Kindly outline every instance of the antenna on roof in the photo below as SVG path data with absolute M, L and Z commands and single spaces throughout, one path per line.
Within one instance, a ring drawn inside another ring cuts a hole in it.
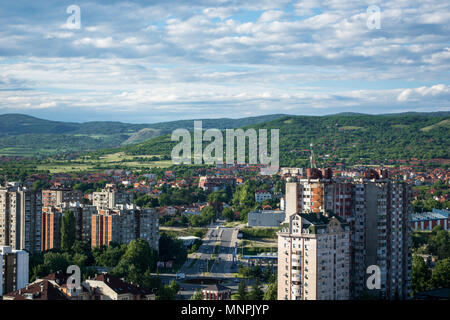
M 316 168 L 315 157 L 314 159 L 313 143 L 310 143 L 311 151 L 310 160 L 310 164 L 311 168 Z

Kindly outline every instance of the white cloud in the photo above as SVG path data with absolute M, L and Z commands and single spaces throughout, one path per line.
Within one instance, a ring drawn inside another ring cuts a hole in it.
M 423 86 L 418 88 L 410 88 L 402 90 L 400 94 L 398 95 L 397 100 L 400 102 L 404 102 L 410 100 L 416 100 L 420 98 L 429 97 L 435 97 L 442 96 L 446 99 L 450 98 L 450 86 L 442 84 L 438 84 L 430 87 Z M 449 104 L 448 99 L 446 104 Z
M 5 5 L 0 13 L 0 19 L 5 26 L 0 33 L 0 109 L 55 108 L 109 108 L 111 113 L 126 110 L 177 110 L 181 116 L 193 115 L 199 110 L 210 114 L 220 104 L 225 112 L 250 113 L 254 110 L 263 110 L 267 113 L 288 110 L 298 113 L 338 108 L 367 108 L 376 112 L 423 108 L 449 108 L 448 75 L 450 68 L 450 32 L 448 24 L 450 4 L 439 0 L 413 1 L 306 0 L 293 2 L 293 13 L 288 1 L 248 0 L 211 2 L 119 1 L 100 3 L 81 1 L 83 27 L 79 30 L 60 29 L 67 17 L 64 6 L 42 5 L 30 10 L 17 12 L 19 6 Z M 368 30 L 366 9 L 371 3 L 381 7 L 381 30 Z
M 106 48 L 110 48 L 117 47 L 118 43 L 114 41 L 112 37 L 100 38 L 91 38 L 87 37 L 79 40 L 76 40 L 73 42 L 75 46 L 84 45 L 91 45 L 97 48 L 102 48 L 102 49 Z

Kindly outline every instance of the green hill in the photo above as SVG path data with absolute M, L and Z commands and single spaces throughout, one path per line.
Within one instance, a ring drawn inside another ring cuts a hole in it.
M 426 114 L 418 113 L 379 115 L 351 114 L 323 116 L 286 116 L 270 121 L 250 126 L 256 129 L 280 129 L 280 159 L 281 165 L 290 166 L 299 165 L 306 166 L 308 162 L 310 143 L 313 143 L 315 152 L 318 156 L 318 165 L 332 165 L 340 162 L 348 164 L 391 163 L 391 160 L 417 158 L 419 159 L 450 158 L 450 136 L 447 124 L 450 118 L 450 113 L 442 113 L 436 114 Z M 173 146 L 177 143 L 170 141 L 170 135 L 163 135 L 144 142 L 112 150 L 103 150 L 102 153 L 124 152 L 129 155 L 170 155 Z
M 60 153 L 81 152 L 116 147 L 127 144 L 140 142 L 156 136 L 167 134 L 178 128 L 193 129 L 193 120 L 185 120 L 165 122 L 150 124 L 135 124 L 106 121 L 100 121 L 80 123 L 72 122 L 52 121 L 21 114 L 2 114 L 0 118 L 0 155 L 21 155 L 25 156 L 40 155 L 50 155 Z M 203 119 L 203 128 L 235 128 L 272 120 L 284 115 L 267 115 L 269 116 L 250 117 L 238 119 Z

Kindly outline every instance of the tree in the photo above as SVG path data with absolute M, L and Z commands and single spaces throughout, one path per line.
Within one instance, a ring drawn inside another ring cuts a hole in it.
M 120 246 L 115 244 L 111 242 L 110 245 L 102 250 L 97 248 L 93 250 L 93 254 L 95 258 L 95 264 L 99 266 L 110 267 L 114 267 L 118 265 L 122 257 L 127 249 L 126 243 Z
M 226 200 L 226 195 L 223 191 L 219 192 L 215 191 L 217 192 L 213 192 L 208 195 L 207 199 L 209 203 L 221 202 L 225 202 Z
M 72 262 L 75 266 L 76 265 L 81 268 L 84 268 L 87 264 L 88 257 L 86 255 L 78 253 L 75 253 L 72 258 Z
M 182 241 L 175 239 L 171 237 L 165 233 L 162 233 L 160 237 L 159 244 L 159 261 L 167 261 L 174 260 L 177 262 L 181 262 L 185 260 L 187 256 L 187 251 Z
M 445 259 L 450 257 L 450 237 L 448 231 L 444 230 L 441 226 L 437 226 L 433 228 L 431 237 L 429 240 L 429 249 L 431 254 L 438 256 L 439 259 Z
M 176 281 L 172 280 L 169 285 L 165 285 L 160 289 L 158 294 L 156 298 L 158 300 L 175 300 L 178 292 L 179 290 L 179 285 Z
M 76 222 L 74 214 L 70 211 L 66 211 L 63 216 L 62 218 L 61 233 L 61 249 L 64 251 L 68 251 L 71 249 L 75 242 L 76 236 Z
M 248 293 L 247 288 L 243 280 L 239 284 L 238 288 L 237 297 L 238 300 L 248 300 Z
M 439 260 L 437 261 L 434 269 L 433 269 L 431 281 L 433 287 L 436 288 L 450 288 L 450 258 L 445 258 L 447 259 Z
M 429 289 L 430 285 L 429 280 L 430 282 L 431 273 L 424 260 L 420 256 L 414 255 L 412 263 L 412 284 L 411 282 L 413 293 L 415 293 Z
M 140 284 L 142 288 L 143 288 L 148 291 L 155 292 L 153 291 L 158 290 L 162 287 L 162 283 L 161 280 L 159 276 L 151 276 L 150 270 L 147 270 L 141 278 Z
M 89 241 L 85 241 L 75 240 L 75 241 L 71 249 L 74 254 L 80 254 L 86 256 L 86 261 L 85 261 L 87 265 L 91 265 L 95 262 Z
M 262 291 L 260 283 L 258 278 L 256 278 L 256 280 L 253 286 L 249 296 L 250 298 L 250 300 L 262 300 L 264 295 L 263 291 Z
M 225 208 L 222 212 L 222 216 L 228 220 L 229 221 L 233 221 L 234 217 L 234 212 L 232 208 L 230 207 Z
M 43 264 L 47 273 L 61 272 L 65 273 L 67 269 L 68 266 L 72 264 L 72 262 L 68 253 L 67 253 L 48 252 L 44 254 L 44 262 Z
M 276 283 L 276 275 L 272 272 L 271 268 L 267 267 L 264 271 L 263 275 L 263 279 L 266 281 L 271 282 L 275 281 Z
M 33 183 L 32 190 L 36 192 L 36 191 L 40 191 L 48 187 L 50 185 L 46 182 L 41 180 L 38 180 Z
M 278 282 L 274 281 L 269 283 L 268 289 L 265 293 L 263 299 L 266 300 L 277 300 L 277 283 Z
M 138 239 L 132 241 L 129 243 L 125 252 L 121 258 L 119 263 L 115 269 L 114 267 L 114 272 L 120 275 L 131 274 L 129 278 L 133 278 L 133 271 L 136 277 L 145 273 L 148 269 L 153 270 L 156 268 L 156 253 L 144 239 Z
M 190 298 L 190 300 L 202 300 L 202 295 L 201 291 L 196 291 Z

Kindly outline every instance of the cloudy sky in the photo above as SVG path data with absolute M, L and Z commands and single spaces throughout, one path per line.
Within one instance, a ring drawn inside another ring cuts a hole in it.
M 450 2 L 443 0 L 362 1 L 358 0 L 293 0 L 198 0 L 99 1 L 57 0 L 52 1 L 0 0 L 0 113 L 24 113 L 48 119 L 77 121 L 112 120 L 142 123 L 181 119 L 229 117 L 233 118 L 276 113 L 320 115 L 342 112 L 387 113 L 410 111 L 450 111 Z M 76 21 L 67 10 L 73 4 L 80 8 L 80 28 L 76 30 Z M 373 5 L 380 9 L 379 19 L 368 8 Z

